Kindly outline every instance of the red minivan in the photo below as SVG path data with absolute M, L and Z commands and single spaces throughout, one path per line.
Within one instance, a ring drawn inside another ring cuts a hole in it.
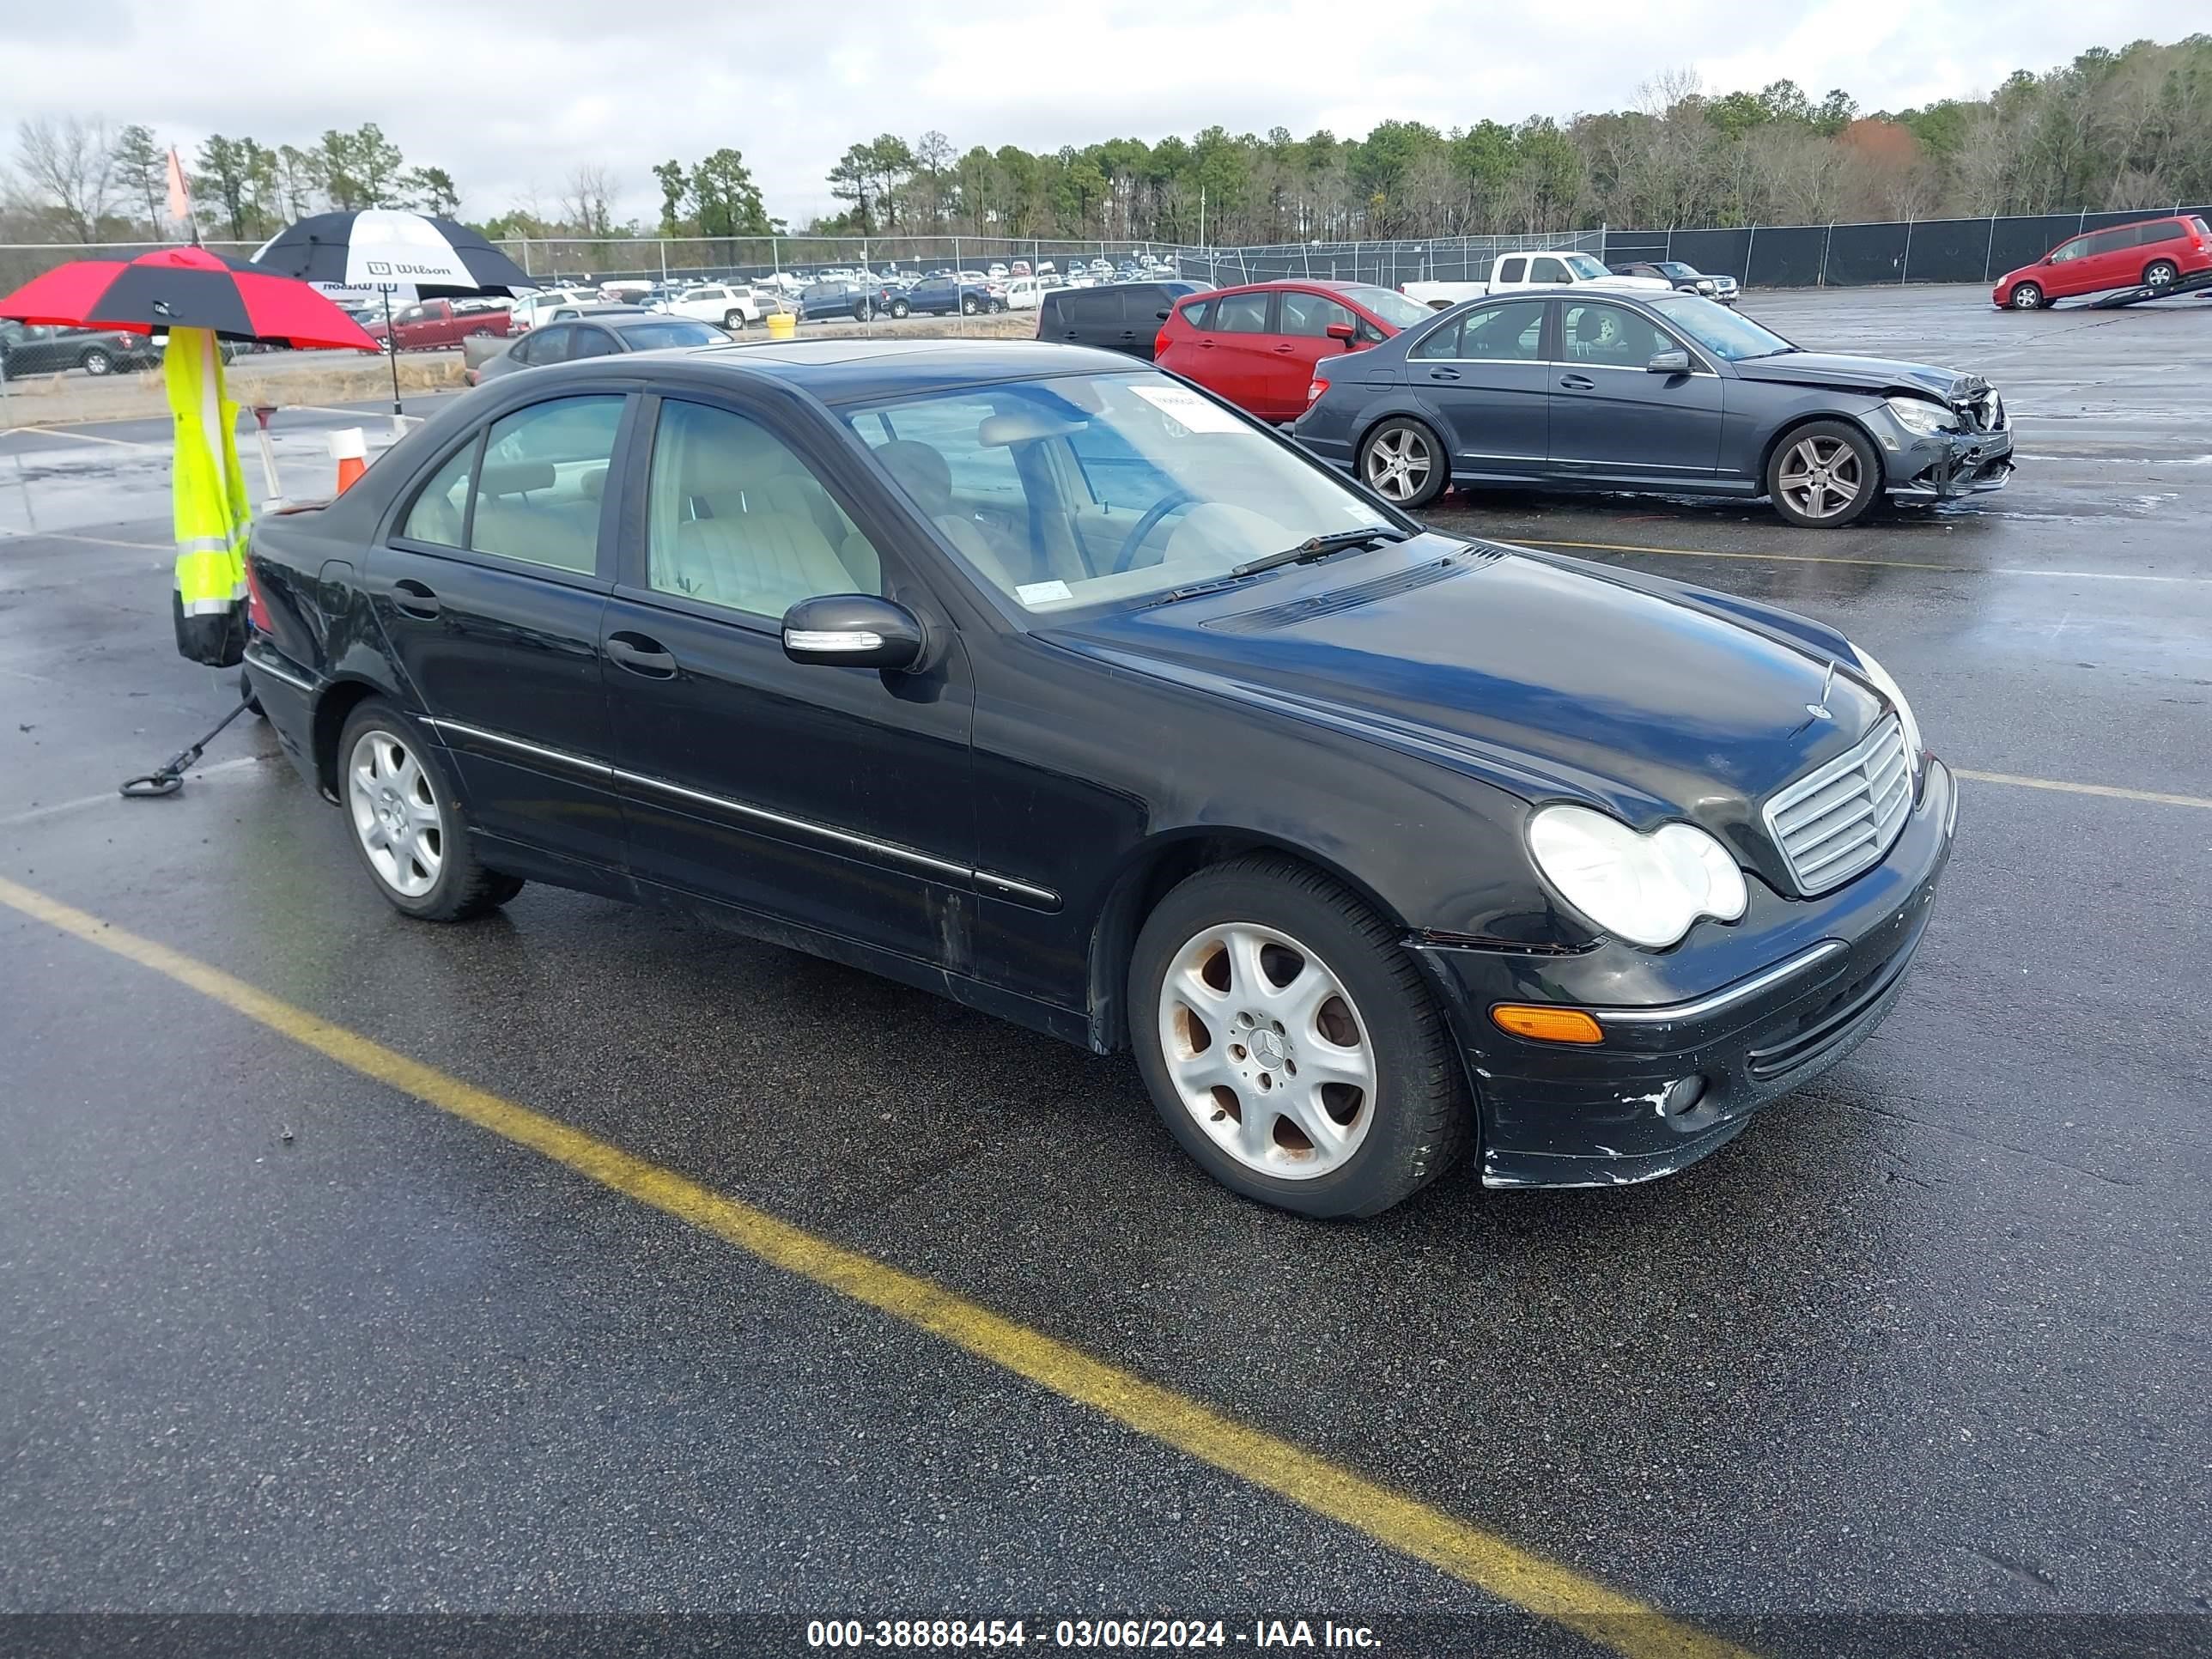
M 2076 236 L 2059 245 L 2036 264 L 2006 274 L 1993 288 L 1993 301 L 2001 307 L 2033 311 L 2058 298 L 2135 287 L 2165 288 L 2212 269 L 2212 231 L 2202 217 L 2180 216 L 2140 222 Z
M 1157 365 L 1196 382 L 1263 420 L 1278 425 L 1293 421 L 1304 413 L 1317 362 L 1378 343 L 1434 314 L 1431 309 L 1394 291 L 1370 284 L 1323 281 L 1279 281 L 1213 290 L 1190 296 L 1176 305 L 1157 336 Z

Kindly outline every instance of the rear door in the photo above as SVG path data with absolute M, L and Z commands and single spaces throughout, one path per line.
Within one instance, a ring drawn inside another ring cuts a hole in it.
M 1723 383 L 1686 344 L 1638 311 L 1612 302 L 1569 297 L 1558 301 L 1557 345 L 1549 368 L 1553 378 L 1547 401 L 1549 466 L 1553 474 L 1693 482 L 1711 479 L 1717 469 L 1723 425 Z M 1658 354 L 1688 349 L 1693 373 L 1651 373 L 1647 366 Z
M 1425 336 L 1407 354 L 1408 382 L 1445 416 L 1455 471 L 1534 477 L 1547 468 L 1548 406 L 1552 369 L 1545 361 L 1546 301 L 1525 297 L 1487 302 Z
M 1057 327 L 1050 336 L 1069 343 L 1124 350 L 1127 343 L 1122 290 L 1111 287 L 1071 290 L 1063 296 L 1056 308 Z
M 638 879 L 966 973 L 974 811 L 968 786 L 972 692 L 959 641 L 903 565 L 895 544 L 904 525 L 885 497 L 827 488 L 844 452 L 822 432 L 792 434 L 759 403 L 739 394 L 657 401 L 655 434 L 627 472 L 620 576 L 603 622 L 619 771 Z M 791 604 L 821 593 L 884 592 L 927 614 L 946 646 L 922 675 L 793 663 L 781 650 L 781 620 Z
M 482 428 L 440 462 L 395 514 L 368 558 L 363 588 L 420 710 L 453 753 L 475 823 L 483 832 L 545 850 L 583 870 L 620 868 L 623 856 L 622 822 L 608 773 L 613 755 L 599 659 L 599 623 L 612 576 L 611 514 L 604 501 L 607 479 L 624 439 L 630 398 L 618 391 L 530 403 Z
M 1210 337 L 1217 343 L 1208 359 L 1213 368 L 1206 384 L 1238 406 L 1266 418 L 1261 407 L 1271 374 L 1275 373 L 1273 346 L 1277 343 L 1275 296 L 1270 290 L 1223 293 L 1214 300 Z M 1300 386 L 1301 409 L 1304 386 Z
M 2138 258 L 2139 228 L 2124 226 L 2090 234 L 2087 255 L 2081 263 L 2091 289 L 2100 290 L 2138 284 L 2142 262 Z

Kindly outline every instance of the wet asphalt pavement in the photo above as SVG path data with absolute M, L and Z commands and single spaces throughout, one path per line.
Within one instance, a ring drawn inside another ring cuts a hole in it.
M 1772 1651 L 1814 1650 L 1795 1613 L 2168 1613 L 2163 1650 L 2196 1651 L 2212 1626 L 2211 1142 L 2212 302 L 2000 315 L 1977 289 L 1751 295 L 1745 310 L 1810 346 L 1923 359 L 1988 373 L 2017 422 L 2020 473 L 2005 493 L 1826 534 L 1787 530 L 1762 507 L 1497 494 L 1439 507 L 1440 526 L 1553 546 L 1782 602 L 1843 626 L 1893 670 L 1964 784 L 1958 852 L 1906 997 L 1870 1042 L 1711 1160 L 1657 1184 L 1600 1192 L 1486 1194 L 1467 1169 L 1376 1222 L 1320 1226 L 1237 1202 L 1180 1159 L 1126 1060 L 1105 1060 L 811 958 L 539 886 L 479 925 L 431 928 L 391 912 L 264 727 L 233 727 L 179 799 L 124 803 L 112 789 L 198 736 L 235 693 L 173 653 L 159 455 L 44 434 L 0 438 L 0 875 L 176 948 L 327 1018 L 1164 1384 L 1692 1621 Z M 0 1610 L 514 1610 L 1442 1615 L 1494 1605 L 1451 1578 L 361 1077 L 145 969 L 0 908 Z M 288 486 L 305 494 L 331 466 L 308 424 L 280 440 Z

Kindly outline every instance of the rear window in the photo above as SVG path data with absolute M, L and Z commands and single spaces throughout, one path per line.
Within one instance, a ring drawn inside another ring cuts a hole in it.
M 621 331 L 631 349 L 640 351 L 728 343 L 732 337 L 720 327 L 704 322 L 672 319 L 665 321 L 630 325 Z
M 2209 227 L 2202 217 L 2193 217 L 2188 222 L 2198 237 L 2212 238 L 2212 227 Z

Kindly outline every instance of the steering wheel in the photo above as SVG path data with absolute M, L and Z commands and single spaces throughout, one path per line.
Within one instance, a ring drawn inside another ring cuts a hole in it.
M 1118 550 L 1111 567 L 1112 574 L 1124 574 L 1132 567 L 1136 551 L 1155 528 L 1171 513 L 1198 504 L 1198 498 L 1188 489 L 1177 489 L 1156 501 L 1139 520 Z

